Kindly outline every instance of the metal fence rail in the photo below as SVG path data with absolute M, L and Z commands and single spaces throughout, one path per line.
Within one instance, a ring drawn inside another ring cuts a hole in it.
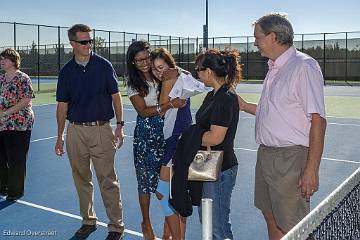
M 0 51 L 8 47 L 18 50 L 22 58 L 22 69 L 28 74 L 33 76 L 33 80 L 37 81 L 39 91 L 41 79 L 46 78 L 56 77 L 60 69 L 72 56 L 72 49 L 67 38 L 67 27 L 29 24 L 12 22 L 0 22 L 0 31 L 4 34 L 0 35 Z M 297 48 L 315 58 L 321 66 L 325 79 L 356 82 L 360 83 L 360 32 L 340 32 L 338 33 L 300 34 L 295 35 L 294 44 Z M 143 39 L 149 41 L 153 48 L 164 47 L 170 50 L 180 67 L 192 71 L 195 57 L 199 52 L 204 42 L 203 38 L 188 38 L 173 36 L 167 36 L 100 30 L 96 29 L 92 31 L 94 40 L 93 51 L 110 60 L 119 76 L 126 76 L 126 52 L 129 45 L 135 40 Z M 257 49 L 254 45 L 254 36 L 239 36 L 237 37 L 213 37 L 208 39 L 209 48 L 224 49 L 228 47 L 240 49 L 241 55 L 241 60 L 244 65 L 243 72 L 244 79 L 263 79 L 267 71 L 266 59 L 261 57 Z

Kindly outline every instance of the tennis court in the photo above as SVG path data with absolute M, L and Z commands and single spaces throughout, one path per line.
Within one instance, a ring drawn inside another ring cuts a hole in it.
M 0 239 L 71 239 L 75 231 L 79 228 L 81 223 L 77 195 L 72 179 L 70 166 L 66 155 L 61 158 L 54 155 L 54 147 L 56 140 L 56 133 L 55 104 L 35 105 L 36 122 L 34 126 L 28 160 L 25 197 L 15 202 L 9 202 L 0 198 Z M 328 125 L 326 135 L 326 142 L 320 172 L 320 187 L 318 192 L 311 200 L 312 209 L 327 196 L 353 172 L 360 167 L 360 118 L 359 114 L 360 94 L 360 87 L 333 87 L 326 87 L 326 94 L 331 106 L 328 111 Z M 254 172 L 255 166 L 257 145 L 254 140 L 254 117 L 245 113 L 241 113 L 235 143 L 239 166 L 237 181 L 232 198 L 231 217 L 234 235 L 238 239 L 267 239 L 266 226 L 261 214 L 253 205 Z M 120 180 L 126 232 L 125 239 L 141 239 L 141 216 L 137 198 L 137 188 L 132 153 L 132 136 L 135 125 L 136 112 L 125 98 L 124 117 L 126 123 L 125 130 L 126 137 L 124 145 L 116 154 L 116 170 Z M 94 177 L 95 195 L 95 209 L 100 222 L 97 231 L 91 234 L 88 239 L 104 239 L 107 233 L 106 225 L 107 219 L 96 180 Z M 157 236 L 161 238 L 163 219 L 159 204 L 153 196 L 151 211 L 152 223 Z M 199 223 L 196 208 L 194 214 L 188 219 L 187 230 L 187 239 L 201 239 L 201 227 Z M 262 85 L 244 84 L 239 86 L 238 91 L 248 98 L 257 99 Z M 339 102 L 337 107 L 336 102 L 344 98 L 350 99 L 349 103 Z

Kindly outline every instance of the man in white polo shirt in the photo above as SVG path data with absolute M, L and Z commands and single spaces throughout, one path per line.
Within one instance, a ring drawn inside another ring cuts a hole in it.
M 323 77 L 318 63 L 311 57 L 297 50 L 293 45 L 293 30 L 289 21 L 283 16 L 279 14 L 269 14 L 258 19 L 254 25 L 255 44 L 262 56 L 269 58 L 268 63 L 269 69 L 263 84 L 262 94 L 258 105 L 246 102 L 239 96 L 240 110 L 256 115 L 255 129 L 256 141 L 260 145 L 258 151 L 255 178 L 255 206 L 261 210 L 267 223 L 269 239 L 279 239 L 302 219 L 310 210 L 310 198 L 319 188 L 319 167 L 323 150 L 326 125 L 323 86 Z

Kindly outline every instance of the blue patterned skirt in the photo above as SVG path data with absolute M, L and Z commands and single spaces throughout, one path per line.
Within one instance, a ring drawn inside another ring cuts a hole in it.
M 134 162 L 138 184 L 138 193 L 152 193 L 156 192 L 158 182 L 159 178 L 159 174 L 161 166 L 161 161 L 163 157 L 165 144 L 163 133 L 163 119 L 158 116 L 144 118 L 137 116 L 136 126 L 134 132 L 133 148 L 134 158 Z

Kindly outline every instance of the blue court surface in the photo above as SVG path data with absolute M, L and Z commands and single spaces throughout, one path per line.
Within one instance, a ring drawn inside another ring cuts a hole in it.
M 28 159 L 25 195 L 22 199 L 15 202 L 8 202 L 0 197 L 0 239 L 71 239 L 74 233 L 81 226 L 77 194 L 74 186 L 69 163 L 67 156 L 59 157 L 54 154 L 54 148 L 57 132 L 55 114 L 56 104 L 35 106 L 36 122 L 34 127 Z M 237 181 L 232 197 L 231 216 L 234 235 L 236 239 L 267 239 L 266 226 L 261 214 L 253 205 L 254 172 L 255 166 L 257 145 L 254 139 L 254 117 L 245 113 L 241 113 L 235 143 L 239 166 Z M 360 134 L 360 119 L 328 117 L 328 124 L 326 136 L 326 144 L 320 171 L 320 188 L 311 201 L 312 208 L 327 196 L 354 171 L 360 166 L 360 150 L 359 146 Z M 126 105 L 124 111 L 126 124 L 125 129 L 126 136 L 124 145 L 116 154 L 116 169 L 120 182 L 126 232 L 125 239 L 141 239 L 141 215 L 137 197 L 137 186 L 133 162 L 132 143 L 132 136 L 135 125 L 136 113 L 132 106 Z M 98 229 L 90 235 L 88 239 L 104 239 L 107 234 L 106 224 L 107 218 L 103 205 L 96 179 L 94 174 L 95 198 L 95 208 L 99 221 Z M 163 216 L 155 196 L 153 196 L 151 204 L 151 217 L 156 236 L 162 237 Z M 188 218 L 186 239 L 201 239 L 201 226 L 199 222 L 196 207 L 192 216 Z

